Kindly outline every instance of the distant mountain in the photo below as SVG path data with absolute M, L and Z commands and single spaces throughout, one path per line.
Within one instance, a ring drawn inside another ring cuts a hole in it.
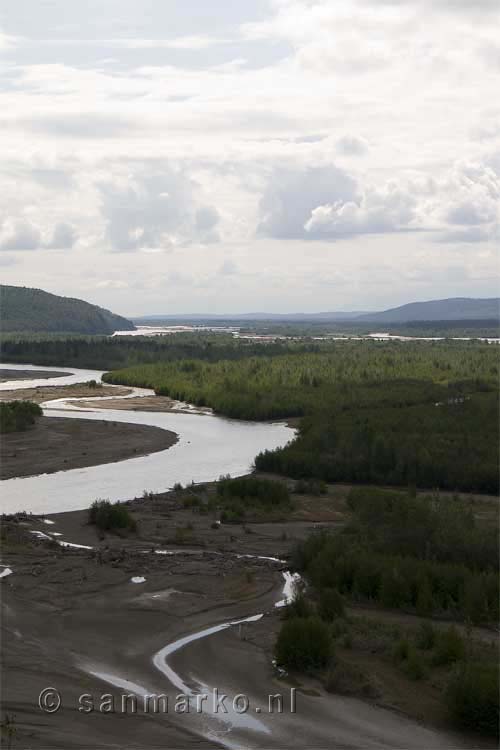
M 134 330 L 135 326 L 130 321 L 107 310 L 78 299 L 58 296 L 38 289 L 12 286 L 0 285 L 0 331 L 5 332 L 41 332 L 91 334 L 110 334 L 117 330 Z
M 297 322 L 330 322 L 346 320 L 354 320 L 360 316 L 370 314 L 362 311 L 355 311 L 349 312 L 340 311 L 336 312 L 302 313 L 267 313 L 263 312 L 226 314 L 164 314 L 133 317 L 134 322 L 140 325 L 147 325 L 153 323 L 171 323 L 175 321 L 218 321 L 222 322 L 235 321 L 265 321 L 290 323 Z
M 365 314 L 357 318 L 357 322 L 378 323 L 400 323 L 422 321 L 500 320 L 500 298 L 477 299 L 469 298 L 450 298 L 448 299 L 427 301 L 407 304 L 381 312 Z

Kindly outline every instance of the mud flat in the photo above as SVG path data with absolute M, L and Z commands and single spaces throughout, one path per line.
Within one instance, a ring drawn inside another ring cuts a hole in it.
M 14 369 L 16 368 L 8 369 L 0 369 L 0 382 L 3 382 L 13 380 L 30 380 L 36 378 L 44 379 L 62 377 L 67 376 L 67 372 L 56 371 L 26 370 Z
M 30 388 L 23 388 L 0 391 L 0 400 L 4 401 L 15 400 L 28 400 L 38 403 L 42 403 L 46 401 L 58 399 L 81 398 L 117 396 L 125 396 L 132 392 L 131 388 L 121 387 L 102 386 L 92 387 L 84 383 L 79 384 L 62 386 L 41 386 Z M 32 379 L 33 372 L 30 371 L 25 374 L 30 376 L 22 379 Z M 68 373 L 62 373 L 61 376 L 66 376 Z M 6 371 L 0 370 L 0 374 Z M 16 379 L 20 379 L 16 375 Z M 11 380 L 12 378 L 4 379 Z
M 319 685 L 293 681 L 274 672 L 271 647 L 282 616 L 274 605 L 282 598 L 285 563 L 277 559 L 289 553 L 292 543 L 313 529 L 315 524 L 290 524 L 285 538 L 281 526 L 252 524 L 252 534 L 240 526 L 212 528 L 211 517 L 184 509 L 184 493 L 174 492 L 130 502 L 129 508 L 138 522 L 138 533 L 124 538 L 111 535 L 99 538 L 84 512 L 55 514 L 42 519 L 22 514 L 4 520 L 2 562 L 13 572 L 0 580 L 2 591 L 3 708 L 14 720 L 16 746 L 35 748 L 151 748 L 170 747 L 181 748 L 360 748 L 402 747 L 412 750 L 473 747 L 466 739 L 439 729 L 428 728 L 404 716 L 355 699 L 326 693 Z M 209 701 L 206 713 L 174 713 L 175 697 L 179 692 L 178 684 L 203 688 L 210 696 L 213 689 L 232 697 L 242 693 L 249 698 L 251 709 L 245 716 L 213 717 Z M 169 711 L 156 714 L 121 709 L 123 695 L 133 692 L 139 697 L 145 693 L 169 696 Z M 41 691 L 51 686 L 60 691 L 63 707 L 53 714 L 42 713 L 37 702 Z M 284 696 L 284 714 L 267 712 L 268 696 L 280 693 Z M 115 712 L 100 711 L 102 694 L 115 695 Z M 92 695 L 93 710 L 87 713 L 78 710 L 80 694 Z M 290 687 L 297 687 L 296 713 L 290 713 Z M 182 546 L 173 544 L 179 528 L 189 533 Z M 157 656 L 181 640 L 184 646 L 169 651 L 162 663 Z M 60 547 L 58 540 L 80 544 L 86 547 Z
M 175 432 L 156 427 L 119 422 L 51 417 L 41 417 L 33 428 L 25 431 L 5 434 L 0 442 L 0 479 L 23 477 L 115 462 L 164 450 L 175 444 L 178 438 Z

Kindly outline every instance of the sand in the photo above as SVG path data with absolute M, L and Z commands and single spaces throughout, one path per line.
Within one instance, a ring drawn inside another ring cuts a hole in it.
M 177 435 L 170 431 L 150 426 L 90 420 L 53 417 L 42 417 L 37 420 L 35 426 L 25 431 L 3 434 L 0 443 L 0 479 L 8 479 L 14 477 L 22 477 L 114 462 L 167 449 L 177 442 Z

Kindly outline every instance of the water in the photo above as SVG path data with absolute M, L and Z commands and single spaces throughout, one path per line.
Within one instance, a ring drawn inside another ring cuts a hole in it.
M 0 384 L 0 390 L 26 389 L 50 385 L 58 386 L 69 385 L 86 382 L 90 380 L 95 380 L 100 383 L 103 372 L 91 370 L 79 369 L 53 366 L 49 367 L 13 363 L 11 364 L 0 364 L 0 370 L 8 369 L 12 370 L 56 372 L 64 372 L 68 375 L 54 378 L 44 378 L 6 381 Z
M 172 488 L 175 483 L 203 482 L 216 480 L 221 475 L 239 476 L 249 472 L 255 457 L 260 451 L 284 446 L 294 435 L 294 430 L 282 423 L 252 423 L 193 413 L 161 413 L 103 409 L 81 410 L 66 408 L 63 401 L 43 410 L 46 416 L 130 423 L 154 426 L 173 431 L 179 435 L 179 441 L 167 450 L 114 463 L 1 481 L 1 512 L 11 513 L 24 510 L 35 513 L 52 513 L 87 508 L 97 497 L 114 501 L 125 500 L 142 495 L 143 491 L 159 492 Z M 101 372 L 73 369 L 67 371 L 72 383 L 93 379 L 100 380 Z M 61 385 L 66 378 L 54 378 L 40 382 L 44 385 Z M 31 381 L 11 381 L 9 387 L 26 388 Z M 62 370 L 66 368 L 49 368 L 31 367 L 31 369 Z M 24 365 L 15 365 L 16 369 L 29 369 Z

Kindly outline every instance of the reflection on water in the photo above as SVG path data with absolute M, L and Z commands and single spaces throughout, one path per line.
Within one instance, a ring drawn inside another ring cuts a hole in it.
M 262 450 L 280 447 L 294 437 L 294 431 L 282 423 L 254 423 L 232 420 L 210 415 L 144 412 L 121 410 L 107 410 L 80 411 L 61 408 L 63 404 L 59 403 L 57 408 L 44 408 L 44 414 L 48 416 L 150 425 L 173 431 L 179 435 L 179 441 L 167 450 L 114 463 L 22 478 L 5 480 L 0 483 L 2 491 L 1 508 L 3 512 L 30 511 L 36 513 L 59 512 L 86 508 L 97 498 L 105 498 L 112 501 L 129 499 L 142 495 L 144 490 L 158 492 L 172 488 L 177 481 L 183 483 L 213 481 L 223 474 L 238 476 L 248 472 L 256 455 Z M 92 379 L 100 380 L 100 372 L 71 369 L 73 382 Z M 42 381 L 44 385 L 60 385 L 63 378 Z M 17 385 L 23 389 L 30 381 L 18 381 Z M 27 366 L 16 365 L 19 370 Z

